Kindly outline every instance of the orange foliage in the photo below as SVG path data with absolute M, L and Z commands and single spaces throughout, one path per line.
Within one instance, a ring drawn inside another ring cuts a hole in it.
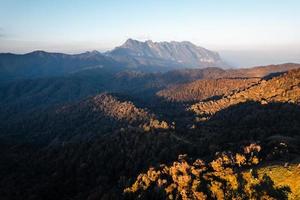
M 179 161 L 174 162 L 171 166 L 161 165 L 159 169 L 150 168 L 145 174 L 140 174 L 134 184 L 130 187 L 124 190 L 125 194 L 136 194 L 142 197 L 143 193 L 154 188 L 162 188 L 165 194 L 167 199 L 181 199 L 185 200 L 192 199 L 215 199 L 219 200 L 228 199 L 272 199 L 278 197 L 286 197 L 288 191 L 283 188 L 275 188 L 267 177 L 258 178 L 252 169 L 248 170 L 246 167 L 258 164 L 257 159 L 256 155 L 260 150 L 260 148 L 252 148 L 254 144 L 251 145 L 245 148 L 252 150 L 248 151 L 244 154 L 221 153 L 214 160 L 209 163 L 206 163 L 202 160 L 197 159 L 195 162 L 191 163 L 187 161 L 186 156 L 179 155 Z M 244 169 L 244 173 L 240 171 Z

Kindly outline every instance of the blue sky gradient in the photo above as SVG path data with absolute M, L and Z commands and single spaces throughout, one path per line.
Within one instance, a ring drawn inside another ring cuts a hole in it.
M 0 45 L 0 51 L 25 52 L 37 49 L 43 49 L 51 51 L 76 52 L 95 49 L 102 51 L 109 49 L 122 43 L 128 38 L 143 40 L 151 39 L 155 41 L 188 40 L 198 45 L 218 51 L 285 49 L 299 49 L 300 41 L 300 0 L 228 0 L 224 1 L 218 0 L 158 0 L 67 0 L 0 0 Z

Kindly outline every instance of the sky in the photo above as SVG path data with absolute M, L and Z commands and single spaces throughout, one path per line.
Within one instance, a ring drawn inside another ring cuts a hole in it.
M 35 50 L 41 50 L 70 53 L 75 53 L 90 50 L 105 51 L 122 44 L 128 37 L 139 40 L 168 41 L 190 41 L 200 46 L 217 51 L 232 63 L 239 65 L 243 63 L 247 65 L 266 62 L 300 61 L 300 0 L 294 0 L 158 0 L 0 0 L 0 52 L 6 52 L 23 53 Z M 255 63 L 256 55 L 260 55 L 261 61 Z M 262 56 L 265 52 L 269 55 Z

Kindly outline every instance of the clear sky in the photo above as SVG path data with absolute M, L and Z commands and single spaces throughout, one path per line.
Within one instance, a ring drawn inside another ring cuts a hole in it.
M 0 0 L 0 52 L 26 52 L 38 49 L 42 49 L 50 51 L 75 52 L 95 49 L 102 51 L 109 49 L 121 44 L 128 38 L 143 40 L 151 39 L 155 41 L 188 40 L 200 46 L 219 51 L 280 49 L 291 50 L 300 50 L 300 0 L 165 0 Z

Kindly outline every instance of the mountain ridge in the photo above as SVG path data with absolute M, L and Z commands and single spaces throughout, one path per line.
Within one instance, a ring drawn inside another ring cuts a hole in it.
M 150 41 L 142 42 L 132 39 L 128 39 L 124 44 L 109 51 L 102 53 L 97 50 L 74 54 L 70 54 L 54 52 L 47 52 L 42 50 L 38 50 L 23 54 L 4 53 L 0 53 L 0 80 L 7 80 L 59 76 L 64 75 L 78 71 L 98 67 L 110 69 L 117 71 L 131 70 L 135 70 L 147 72 L 165 72 L 174 69 L 179 69 L 192 67 L 194 68 L 217 67 L 224 67 L 225 64 L 217 53 L 195 45 L 188 41 L 180 42 L 156 42 Z
M 122 45 L 106 53 L 106 54 L 114 58 L 119 61 L 126 59 L 130 59 L 132 63 L 131 65 L 137 64 L 141 65 L 150 66 L 158 66 L 169 65 L 169 67 L 177 68 L 179 67 L 192 68 L 215 67 L 224 67 L 228 66 L 221 60 L 221 58 L 218 53 L 209 50 L 198 46 L 188 41 L 176 42 L 178 41 L 164 42 L 153 42 L 152 40 L 148 40 L 143 42 L 137 40 L 129 39 Z
M 113 71 L 115 70 L 120 71 L 119 63 L 108 57 L 101 54 L 102 53 L 88 52 L 77 54 L 51 53 L 43 51 L 34 51 L 29 53 L 23 54 L 14 54 L 8 53 L 0 54 L 0 80 L 11 80 L 22 79 L 60 76 L 90 67 L 96 66 L 100 66 L 111 69 Z
M 222 60 L 218 53 L 206 49 L 195 45 L 188 41 L 178 42 L 174 41 L 168 42 L 154 42 L 150 40 L 143 42 L 131 39 L 128 39 L 124 44 L 110 51 L 102 53 L 96 50 L 73 54 L 50 52 L 39 50 L 23 54 L 4 53 L 0 53 L 0 81 L 7 81 L 23 79 L 32 79 L 48 77 L 56 77 L 66 75 L 84 70 L 88 70 L 96 68 L 104 68 L 113 72 L 130 71 L 135 71 L 155 73 L 162 72 L 162 73 L 174 70 L 182 70 L 190 68 L 195 70 L 207 68 L 222 68 L 227 70 L 229 74 L 233 72 L 237 74 L 239 70 L 245 73 L 248 69 L 227 69 L 228 66 Z M 253 77 L 268 73 L 265 68 L 257 69 L 256 75 L 253 70 L 249 70 L 248 75 Z M 273 71 L 278 72 L 274 68 Z

